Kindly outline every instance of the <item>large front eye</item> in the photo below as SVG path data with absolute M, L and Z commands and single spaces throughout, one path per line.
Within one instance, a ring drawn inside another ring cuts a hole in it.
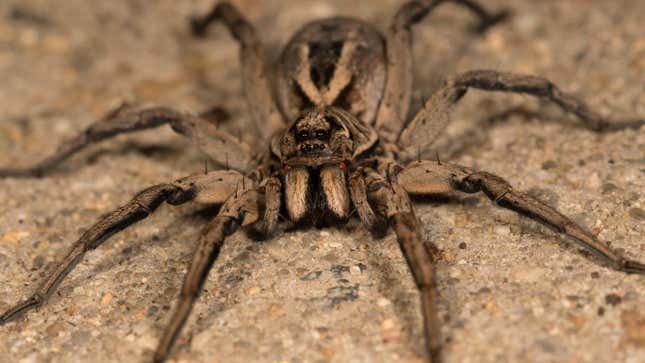
M 326 130 L 316 130 L 315 133 L 316 138 L 320 140 L 325 139 L 328 137 L 328 131 Z
M 304 130 L 297 132 L 297 139 L 300 140 L 304 140 L 308 139 L 309 135 L 308 131 Z

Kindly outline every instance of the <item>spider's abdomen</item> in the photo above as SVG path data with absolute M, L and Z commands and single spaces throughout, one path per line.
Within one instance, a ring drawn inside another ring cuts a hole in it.
M 309 222 L 317 226 L 322 226 L 341 223 L 348 219 L 350 206 L 350 199 L 345 178 L 344 171 L 338 166 L 328 165 L 318 169 L 303 167 L 290 168 L 285 175 L 285 203 L 290 219 L 296 223 Z
M 310 23 L 304 26 L 290 41 L 283 51 L 279 64 L 278 77 L 278 97 L 280 105 L 288 119 L 293 119 L 305 109 L 312 107 L 335 106 L 348 111 L 368 125 L 373 123 L 386 81 L 385 47 L 383 37 L 372 26 L 357 19 L 345 18 L 331 18 Z

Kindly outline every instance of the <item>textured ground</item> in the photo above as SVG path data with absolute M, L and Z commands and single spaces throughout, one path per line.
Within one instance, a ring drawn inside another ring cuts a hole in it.
M 209 1 L 156 1 L 152 8 L 146 0 L 86 1 L 4 0 L 0 5 L 0 165 L 27 165 L 52 151 L 56 145 L 125 99 L 141 105 L 160 104 L 194 111 L 221 104 L 233 114 L 226 128 L 243 136 L 247 118 L 239 81 L 237 46 L 222 27 L 215 27 L 207 41 L 191 39 L 185 27 L 187 15 L 207 9 Z M 347 228 L 290 232 L 265 243 L 253 242 L 240 232 L 230 237 L 172 354 L 173 362 L 420 362 L 425 353 L 416 292 L 393 235 L 377 241 L 355 224 Z M 438 265 L 441 316 L 446 362 L 645 362 L 645 277 L 617 273 L 542 227 L 491 205 L 482 195 L 423 203 L 417 210 L 427 236 L 444 250 L 447 258 Z M 642 129 L 599 135 L 581 128 L 575 120 L 528 97 L 471 92 L 459 108 L 444 143 L 455 145 L 441 156 L 507 177 L 519 189 L 535 192 L 633 258 L 645 259 L 645 134 Z M 149 360 L 173 304 L 201 227 L 210 214 L 195 206 L 166 207 L 144 222 L 112 238 L 79 265 L 45 306 L 0 329 L 0 362 L 144 362 Z M 448 4 L 415 28 L 417 100 L 431 93 L 445 76 L 474 67 L 543 74 L 612 116 L 645 115 L 645 60 L 644 1 L 573 1 L 513 2 L 515 17 L 482 38 L 467 33 L 472 17 Z M 28 295 L 60 254 L 98 217 L 121 204 L 142 187 L 202 170 L 203 158 L 186 141 L 166 129 L 126 136 L 89 148 L 61 166 L 48 179 L 0 179 L 0 311 Z M 264 38 L 276 47 L 308 19 L 335 14 L 355 15 L 384 27 L 400 0 L 236 2 L 263 32 Z M 546 114 L 538 118 L 513 118 L 482 128 L 482 119 L 520 103 Z

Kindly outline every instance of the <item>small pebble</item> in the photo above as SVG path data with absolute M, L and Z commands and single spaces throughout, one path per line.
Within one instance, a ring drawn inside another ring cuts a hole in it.
M 57 322 L 50 325 L 45 328 L 45 332 L 51 337 L 53 337 L 57 336 L 66 329 L 65 325 Z
M 109 292 L 106 292 L 101 299 L 101 305 L 108 305 L 112 300 L 114 296 Z
M 619 295 L 615 294 L 611 293 L 613 294 L 608 294 L 605 296 L 605 300 L 606 304 L 613 306 L 615 306 L 621 303 L 622 301 L 622 299 Z
M 360 267 L 357 265 L 352 265 L 354 266 L 350 266 L 350 270 L 349 271 L 351 275 L 360 275 L 362 271 Z
M 601 185 L 601 181 L 600 177 L 598 173 L 593 173 L 588 177 L 586 181 L 586 186 L 591 189 L 599 189 Z
M 149 350 L 151 350 L 155 349 L 158 343 L 158 338 L 149 334 L 143 334 L 136 340 L 138 345 L 145 348 Z
M 389 299 L 383 298 L 379 298 L 377 301 L 377 306 L 382 307 L 383 307 L 387 306 L 391 304 L 391 301 Z
M 381 324 L 381 329 L 386 330 L 387 330 L 391 329 L 395 327 L 395 323 L 393 319 L 385 319 Z
M 15 244 L 19 242 L 24 238 L 30 236 L 30 233 L 27 231 L 14 230 L 16 231 L 10 231 L 4 234 L 0 238 L 0 243 L 2 243 Z
M 510 234 L 510 227 L 506 225 L 497 225 L 494 229 L 494 230 L 497 235 L 504 236 L 509 236 Z
M 325 357 L 328 361 L 329 360 L 333 357 L 335 353 L 334 350 L 331 349 L 326 347 L 320 347 L 319 350 Z

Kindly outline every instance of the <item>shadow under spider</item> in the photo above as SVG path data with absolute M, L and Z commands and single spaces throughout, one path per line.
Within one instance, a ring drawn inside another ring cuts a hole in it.
M 521 243 L 521 238 L 529 235 L 535 238 L 542 239 L 547 243 L 555 242 L 560 249 L 573 257 L 581 256 L 585 259 L 590 262 L 590 266 L 601 266 L 611 270 L 613 266 L 605 260 L 599 257 L 589 251 L 579 244 L 560 233 L 556 229 L 543 225 L 532 219 L 522 212 L 517 211 L 512 222 L 507 225 L 519 228 L 519 236 L 510 236 L 506 238 L 506 243 Z M 482 211 L 477 212 L 490 217 L 490 221 L 483 221 L 482 224 L 492 225 L 496 225 L 497 223 L 491 213 L 500 212 L 512 213 L 509 211 L 505 211 L 498 209 L 492 204 L 485 203 L 481 206 L 479 206 L 485 198 L 484 196 L 462 196 L 446 194 L 442 195 L 412 196 L 413 201 L 419 205 L 460 205 L 464 207 L 457 213 L 466 213 L 468 209 L 475 207 L 482 208 L 491 212 Z M 535 188 L 526 192 L 530 195 L 538 196 L 542 199 L 548 200 L 552 205 L 557 205 L 558 195 L 551 193 L 548 189 L 544 190 Z M 460 230 L 455 228 L 457 234 Z M 467 226 L 459 228 L 469 228 Z
M 563 118 L 568 118 L 568 115 L 554 115 L 548 114 L 543 111 L 530 110 L 525 106 L 513 106 L 506 109 L 480 119 L 472 123 L 467 130 L 458 135 L 454 136 L 441 138 L 435 147 L 428 153 L 424 153 L 421 158 L 432 159 L 437 157 L 432 152 L 438 153 L 440 157 L 449 160 L 455 160 L 464 155 L 472 153 L 473 149 L 480 147 L 489 142 L 491 136 L 490 129 L 495 126 L 502 123 L 507 123 L 513 117 L 521 118 L 523 122 L 530 122 L 534 119 L 539 119 L 540 124 L 552 123 L 583 130 L 589 130 L 581 124 L 572 122 L 570 125 L 563 122 Z
M 97 163 L 102 157 L 124 156 L 133 153 L 139 154 L 159 162 L 162 163 L 167 162 L 169 158 L 179 155 L 186 150 L 186 147 L 177 145 L 143 143 L 136 140 L 128 140 L 117 148 L 111 147 L 101 147 L 93 151 L 82 158 L 81 162 L 91 165 Z
M 411 280 L 411 276 L 406 267 L 403 272 L 395 269 L 390 259 L 384 258 L 383 249 L 385 243 L 392 244 L 398 250 L 398 246 L 396 240 L 387 236 L 374 241 L 370 241 L 370 246 L 366 249 L 367 264 L 368 268 L 372 268 L 378 273 L 372 274 L 376 277 L 373 282 L 376 286 L 377 290 L 380 294 L 391 302 L 395 315 L 401 321 L 401 330 L 409 336 L 416 336 L 420 337 L 423 335 L 422 328 L 419 323 L 418 310 L 410 307 L 411 303 L 417 303 L 418 297 L 418 293 L 414 290 L 408 288 L 400 281 Z M 402 342 L 408 351 L 414 352 L 422 357 L 424 348 L 417 345 L 418 339 L 404 339 Z

